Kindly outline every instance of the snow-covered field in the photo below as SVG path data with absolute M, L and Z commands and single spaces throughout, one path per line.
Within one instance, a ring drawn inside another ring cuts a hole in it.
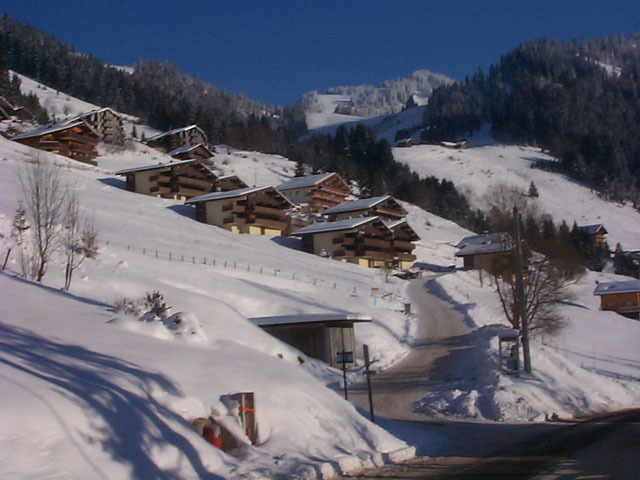
M 393 153 L 396 160 L 406 164 L 421 176 L 431 175 L 453 181 L 457 188 L 468 194 L 473 206 L 483 209 L 487 204 L 487 194 L 494 185 L 503 184 L 527 192 L 533 180 L 539 192 L 539 196 L 535 201 L 540 212 L 550 214 L 558 225 L 564 219 L 570 227 L 575 220 L 578 225 L 603 224 L 609 233 L 607 239 L 612 250 L 619 241 L 626 250 L 640 249 L 640 214 L 630 206 L 621 205 L 603 200 L 596 193 L 577 182 L 560 175 L 531 167 L 538 160 L 554 160 L 541 152 L 539 148 L 519 146 L 490 145 L 473 147 L 465 150 L 456 150 L 434 145 L 418 145 L 410 148 L 394 148 Z
M 139 144 L 124 150 L 100 147 L 99 167 L 86 166 L 53 154 L 42 153 L 0 137 L 0 256 L 11 246 L 11 224 L 20 194 L 16 175 L 34 155 L 58 164 L 71 189 L 78 193 L 83 213 L 93 218 L 99 230 L 100 255 L 77 270 L 69 294 L 62 292 L 64 263 L 56 255 L 41 286 L 20 279 L 15 246 L 6 271 L 0 275 L 0 351 L 1 401 L 0 477 L 5 478 L 225 478 L 314 478 L 411 455 L 407 445 L 366 420 L 336 392 L 341 375 L 311 358 L 299 363 L 300 352 L 272 338 L 246 320 L 255 316 L 326 312 L 346 312 L 370 315 L 374 322 L 356 326 L 359 359 L 363 342 L 369 345 L 377 369 L 386 368 L 405 356 L 414 319 L 401 314 L 407 283 L 391 276 L 387 284 L 381 272 L 302 253 L 296 240 L 238 235 L 194 221 L 192 208 L 178 202 L 125 192 L 123 179 L 112 174 L 119 169 L 167 161 L 168 157 Z M 591 273 L 574 285 L 575 301 L 561 308 L 569 326 L 556 338 L 533 341 L 534 376 L 511 377 L 498 374 L 496 329 L 504 323 L 497 298 L 486 281 L 481 288 L 477 272 L 458 271 L 437 278 L 434 292 L 454 303 L 474 329 L 478 346 L 460 360 L 461 369 L 474 364 L 478 374 L 461 388 L 448 384 L 425 400 L 425 413 L 448 417 L 519 421 L 541 420 L 553 414 L 568 416 L 639 403 L 640 323 L 598 310 L 598 299 L 592 295 L 596 280 L 604 281 L 621 277 Z M 560 220 L 563 211 L 580 223 L 604 222 L 611 240 L 626 244 L 638 238 L 638 216 L 631 209 L 604 202 L 584 188 L 555 176 L 528 168 L 526 157 L 536 152 L 516 147 L 486 147 L 462 152 L 442 149 L 463 172 L 470 160 L 494 173 L 465 174 L 481 202 L 483 183 L 494 176 L 526 188 L 533 178 L 540 193 L 541 208 Z M 228 455 L 209 446 L 188 423 L 193 418 L 212 415 L 231 425 L 235 422 L 227 395 L 248 390 L 256 393 L 259 443 Z M 446 267 L 455 263 L 453 246 L 469 231 L 409 204 L 409 223 L 422 238 L 416 250 L 419 262 Z M 227 174 L 236 173 L 249 185 L 277 184 L 293 176 L 295 164 L 284 158 L 216 146 L 215 166 Z M 125 298 L 136 300 L 157 289 L 175 312 L 183 312 L 183 329 L 171 329 L 159 322 L 145 323 L 112 307 Z M 421 146 L 393 151 L 422 174 L 437 174 L 420 169 L 426 151 L 440 152 L 439 147 Z M 350 380 L 361 380 L 361 371 L 355 371 Z M 587 216 L 599 210 L 602 221 Z M 379 288 L 375 306 L 370 291 Z

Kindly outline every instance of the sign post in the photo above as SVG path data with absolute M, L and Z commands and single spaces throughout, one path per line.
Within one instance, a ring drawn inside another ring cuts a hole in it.
M 373 403 L 372 390 L 370 378 L 370 371 L 369 369 L 370 363 L 368 345 L 364 344 L 363 347 L 363 351 L 365 364 L 365 368 L 367 380 L 370 417 L 372 422 L 375 423 L 374 408 Z

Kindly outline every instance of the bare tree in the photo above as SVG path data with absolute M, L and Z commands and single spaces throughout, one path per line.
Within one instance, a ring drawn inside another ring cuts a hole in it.
M 573 297 L 567 289 L 569 281 L 553 263 L 546 257 L 535 253 L 530 256 L 523 276 L 524 290 L 525 313 L 527 317 L 530 335 L 542 334 L 552 334 L 558 331 L 563 325 L 562 317 L 557 313 L 557 306 L 561 303 L 569 300 Z M 492 269 L 492 274 L 505 316 L 514 328 L 521 330 L 520 311 L 513 262 L 509 261 L 503 261 L 494 265 Z
M 85 258 L 95 258 L 98 252 L 97 237 L 97 231 L 92 221 L 88 219 L 82 220 L 79 209 L 79 202 L 76 195 L 68 195 L 67 211 L 65 221 L 65 229 L 63 241 L 63 246 L 66 257 L 65 282 L 64 289 L 68 291 L 71 284 L 73 272 L 81 265 Z
M 30 227 L 30 234 L 27 239 L 28 243 L 25 247 L 26 259 L 26 276 L 40 282 L 45 275 L 51 255 L 59 248 L 62 235 L 68 200 L 66 186 L 57 168 L 52 163 L 43 161 L 38 154 L 20 173 L 18 177 L 22 188 L 25 217 Z

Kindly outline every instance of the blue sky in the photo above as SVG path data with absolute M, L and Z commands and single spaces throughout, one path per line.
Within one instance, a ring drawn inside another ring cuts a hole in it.
M 409 75 L 414 70 L 425 68 L 460 79 L 499 60 L 500 56 L 524 41 L 545 37 L 566 41 L 575 38 L 621 34 L 627 36 L 640 30 L 640 1 L 547 1 L 490 1 L 486 0 L 394 1 L 323 1 L 317 0 L 155 1 L 66 1 L 0 0 L 0 10 L 73 45 L 79 52 L 92 54 L 112 64 L 132 64 L 139 59 L 168 60 L 185 73 L 197 75 L 219 87 L 247 95 L 255 100 L 283 105 L 295 103 L 303 93 L 339 85 L 378 84 L 386 79 Z

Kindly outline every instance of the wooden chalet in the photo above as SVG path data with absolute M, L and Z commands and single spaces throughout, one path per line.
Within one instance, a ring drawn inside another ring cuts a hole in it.
M 81 162 L 96 165 L 98 164 L 94 160 L 97 156 L 96 146 L 99 140 L 97 132 L 88 124 L 82 120 L 68 121 L 66 120 L 61 122 L 48 124 L 31 131 L 14 136 L 12 140 L 38 149 L 60 154 Z
M 593 239 L 595 244 L 600 247 L 604 247 L 606 240 L 606 236 L 608 233 L 604 226 L 601 224 L 595 224 L 591 225 L 578 226 L 577 229 L 580 232 L 589 235 Z
M 170 152 L 181 147 L 196 145 L 200 144 L 205 145 L 208 143 L 206 135 L 202 129 L 196 125 L 188 126 L 171 130 L 152 137 L 146 140 L 146 144 L 151 147 L 164 153 Z
M 500 232 L 487 234 L 469 236 L 462 239 L 456 246 L 458 249 L 454 256 L 463 258 L 465 268 L 472 269 L 477 269 L 490 270 L 496 261 L 503 259 L 505 256 L 509 256 L 514 246 L 514 242 L 509 234 Z
M 232 174 L 218 177 L 216 183 L 216 191 L 228 191 L 242 189 L 250 187 L 236 175 Z
M 171 198 L 179 200 L 185 200 L 211 192 L 231 190 L 246 187 L 245 183 L 235 176 L 217 177 L 206 162 L 193 159 L 132 168 L 117 171 L 116 175 L 126 176 L 126 189 L 135 192 L 165 198 Z
M 384 224 L 393 234 L 392 252 L 394 259 L 394 266 L 403 270 L 408 270 L 416 259 L 416 256 L 412 253 L 416 245 L 412 243 L 420 239 L 416 232 L 409 225 L 406 220 L 398 220 L 394 221 L 385 221 Z
M 394 259 L 393 248 L 393 234 L 379 217 L 359 217 L 335 221 L 315 223 L 294 231 L 291 235 L 301 237 L 303 249 L 308 252 L 372 268 L 389 267 L 393 266 Z
M 249 319 L 253 324 L 258 326 L 273 336 L 296 348 L 306 355 L 323 361 L 333 367 L 340 368 L 352 368 L 356 366 L 356 345 L 354 323 L 372 322 L 370 317 L 341 313 L 322 313 L 318 314 L 304 314 L 263 317 L 257 317 Z
M 71 121 L 82 120 L 89 124 L 97 133 L 101 142 L 117 145 L 123 145 L 125 138 L 122 119 L 119 114 L 110 108 L 105 107 L 90 111 L 69 119 Z
M 630 281 L 608 282 L 604 282 L 598 283 L 593 295 L 600 296 L 602 310 L 613 311 L 622 315 L 635 319 L 640 319 L 640 280 L 628 280 Z
M 309 204 L 309 211 L 319 213 L 326 209 L 344 202 L 351 192 L 349 187 L 337 173 L 325 173 L 321 174 L 293 178 L 275 187 L 294 204 Z
M 203 144 L 198 144 L 196 145 L 189 145 L 177 148 L 169 152 L 168 151 L 168 155 L 178 160 L 186 160 L 190 159 L 207 160 L 214 156 L 213 152 Z
M 185 203 L 196 207 L 196 220 L 221 227 L 236 233 L 278 236 L 284 234 L 288 229 L 287 210 L 293 206 L 284 196 L 273 187 L 267 186 L 263 187 L 254 187 L 207 194 L 189 199 Z
M 407 216 L 407 212 L 391 195 L 386 195 L 341 203 L 328 209 L 324 210 L 323 214 L 328 215 L 330 220 L 337 220 L 358 217 L 369 217 L 376 216 L 383 220 L 399 220 Z

